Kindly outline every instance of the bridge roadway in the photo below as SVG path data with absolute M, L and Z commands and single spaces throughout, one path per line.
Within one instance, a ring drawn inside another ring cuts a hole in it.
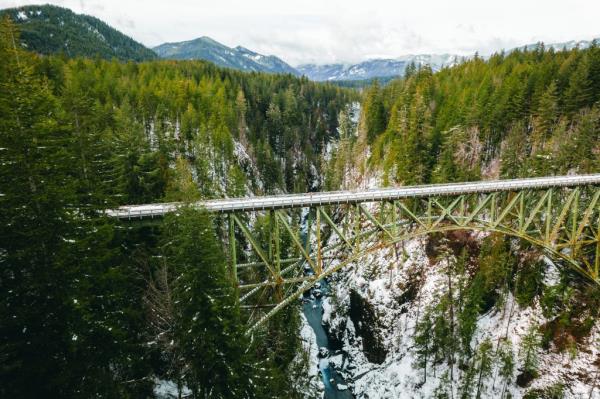
M 206 208 L 209 212 L 222 213 L 297 208 L 324 205 L 347 204 L 370 202 L 387 201 L 409 198 L 421 198 L 433 196 L 443 196 L 510 191 L 519 191 L 525 189 L 539 189 L 553 187 L 570 187 L 590 185 L 600 185 L 600 173 L 599 174 L 581 175 L 502 180 L 415 186 L 407 186 L 396 188 L 374 189 L 358 191 L 340 191 L 253 197 L 200 201 L 195 205 Z M 107 215 L 121 219 L 138 219 L 156 217 L 175 211 L 181 204 L 177 203 L 155 203 L 157 204 L 130 205 L 107 211 Z

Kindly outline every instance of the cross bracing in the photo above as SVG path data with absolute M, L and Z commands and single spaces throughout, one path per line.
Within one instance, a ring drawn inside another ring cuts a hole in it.
M 207 201 L 194 204 L 216 214 L 226 222 L 231 276 L 238 289 L 242 306 L 251 310 L 249 332 L 253 331 L 285 306 L 296 300 L 322 280 L 371 253 L 412 238 L 434 233 L 462 230 L 495 232 L 527 241 L 536 246 L 558 264 L 574 271 L 593 284 L 600 284 L 600 174 L 593 175 L 553 177 L 421 186 L 374 190 L 319 193 Z M 122 219 L 156 217 L 175 210 L 181 204 L 171 203 L 123 207 L 108 213 Z

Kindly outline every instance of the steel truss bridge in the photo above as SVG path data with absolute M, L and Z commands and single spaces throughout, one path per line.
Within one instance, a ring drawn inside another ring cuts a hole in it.
M 532 243 L 557 263 L 578 273 L 593 284 L 600 284 L 600 174 L 568 176 L 431 185 L 358 191 L 342 191 L 202 201 L 193 205 L 215 214 L 227 239 L 230 275 L 239 291 L 241 306 L 250 309 L 249 332 L 253 331 L 284 307 L 300 297 L 318 282 L 369 254 L 387 247 L 393 247 L 405 240 L 433 233 L 460 230 L 496 232 Z M 126 206 L 108 211 L 108 215 L 124 220 L 156 218 L 177 210 L 183 204 L 175 203 Z

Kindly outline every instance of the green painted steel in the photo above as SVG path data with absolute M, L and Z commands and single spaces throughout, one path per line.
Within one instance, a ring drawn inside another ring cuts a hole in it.
M 403 262 L 396 245 L 410 239 L 434 233 L 443 233 L 460 230 L 499 233 L 531 243 L 558 265 L 573 271 L 592 284 L 600 284 L 600 175 L 542 178 L 494 182 L 479 182 L 357 192 L 322 193 L 248 199 L 250 206 L 239 199 L 210 202 L 214 212 L 227 220 L 227 235 L 231 278 L 238 289 L 242 309 L 253 309 L 248 318 L 248 333 L 252 333 L 281 309 L 299 298 L 323 279 L 333 275 L 344 267 L 363 261 L 370 254 L 388 247 L 393 248 L 390 261 L 401 267 Z M 156 204 L 166 212 L 177 207 L 172 204 Z
M 254 331 L 285 306 L 297 300 L 317 283 L 347 266 L 363 260 L 367 255 L 392 246 L 396 255 L 390 261 L 402 263 L 395 244 L 413 238 L 430 234 L 461 230 L 500 233 L 532 243 L 540 250 L 540 256 L 545 255 L 559 265 L 577 273 L 593 284 L 600 284 L 600 186 L 590 185 L 575 187 L 558 187 L 486 193 L 379 201 L 365 203 L 307 207 L 304 213 L 286 210 L 250 211 L 257 217 L 270 218 L 269 226 L 282 225 L 285 229 L 271 228 L 269 241 L 277 243 L 283 240 L 288 244 L 285 255 L 279 245 L 263 244 L 271 249 L 267 251 L 260 246 L 260 240 L 253 235 L 251 224 L 240 228 L 244 232 L 246 251 L 254 273 L 237 268 L 243 300 L 261 309 L 249 322 L 249 334 Z M 230 212 L 226 217 L 232 218 L 240 225 L 240 219 Z M 280 271 L 274 263 L 291 265 Z M 247 290 L 253 290 L 252 295 L 243 295 Z M 261 301 L 271 304 L 265 308 Z

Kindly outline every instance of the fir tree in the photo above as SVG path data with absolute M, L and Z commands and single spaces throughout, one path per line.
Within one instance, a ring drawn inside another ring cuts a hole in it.
M 366 135 L 367 142 L 372 143 L 377 136 L 385 130 L 386 126 L 386 118 L 385 111 L 381 95 L 379 83 L 376 79 L 373 84 L 366 93 L 366 97 L 364 103 L 364 108 Z
M 248 351 L 249 342 L 244 336 L 235 294 L 231 283 L 228 279 L 222 250 L 214 234 L 212 221 L 206 211 L 197 211 L 189 209 L 182 209 L 177 216 L 169 217 L 165 222 L 163 237 L 165 255 L 171 269 L 175 312 L 174 331 L 175 342 L 181 348 L 185 348 L 183 355 L 184 366 L 180 371 L 182 379 L 195 396 L 221 398 L 255 396 L 256 386 L 261 378 L 257 364 L 253 363 Z

